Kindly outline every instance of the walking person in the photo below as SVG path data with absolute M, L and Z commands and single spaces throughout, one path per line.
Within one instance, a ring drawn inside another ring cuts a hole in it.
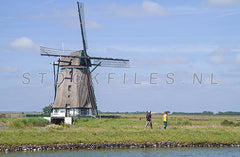
M 153 129 L 152 125 L 151 116 L 151 111 L 149 110 L 146 115 L 146 120 L 145 131 L 148 125 L 150 125 L 151 129 Z
M 167 127 L 168 116 L 168 113 L 166 112 L 165 111 L 163 117 L 164 127 L 165 131 Z

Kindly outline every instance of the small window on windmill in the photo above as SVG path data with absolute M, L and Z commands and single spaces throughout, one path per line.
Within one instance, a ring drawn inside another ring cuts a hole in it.
M 69 72 L 69 75 L 72 75 L 73 71 L 73 70 L 72 68 Z
M 70 104 L 66 104 L 66 108 L 70 108 Z
M 68 91 L 71 91 L 71 85 L 68 85 Z
M 68 95 L 68 98 L 70 98 L 70 95 Z

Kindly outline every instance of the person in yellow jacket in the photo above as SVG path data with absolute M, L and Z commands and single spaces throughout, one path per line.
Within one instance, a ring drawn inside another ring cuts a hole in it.
M 168 116 L 168 113 L 166 112 L 165 111 L 163 117 L 164 127 L 165 131 L 167 127 Z

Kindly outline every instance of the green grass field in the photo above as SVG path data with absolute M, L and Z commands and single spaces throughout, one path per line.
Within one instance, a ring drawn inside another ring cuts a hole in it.
M 227 142 L 231 143 L 236 142 L 240 142 L 240 129 L 239 125 L 240 121 L 240 116 L 192 116 L 169 115 L 169 118 L 167 130 L 163 130 L 162 115 L 152 115 L 153 127 L 152 131 L 149 126 L 146 131 L 144 130 L 145 122 L 145 115 L 121 115 L 121 118 L 113 119 L 80 119 L 71 126 L 59 127 L 33 127 L 36 125 L 26 125 L 20 128 L 12 127 L 8 129 L 0 129 L 0 144 L 14 145 L 25 144 L 40 144 L 63 143 L 93 143 L 116 142 L 147 142 L 145 141 L 154 142 L 166 141 L 183 142 Z M 12 121 L 8 119 L 4 119 L 3 122 L 8 124 Z M 223 123 L 224 120 L 229 120 L 227 124 Z M 140 116 L 142 120 L 139 120 Z

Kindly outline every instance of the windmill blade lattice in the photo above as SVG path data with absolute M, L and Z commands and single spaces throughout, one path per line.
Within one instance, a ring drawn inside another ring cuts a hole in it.
M 128 68 L 130 67 L 129 62 L 128 60 L 110 60 L 110 58 L 104 58 L 100 59 L 90 59 L 92 60 L 94 65 L 98 65 L 99 63 L 99 66 L 106 67 L 113 67 L 124 68 Z
M 41 55 L 50 55 L 48 56 L 55 55 L 69 55 L 71 53 L 76 52 L 76 50 L 69 50 L 59 49 L 49 48 L 42 46 L 40 46 L 40 49 Z
M 87 43 L 86 32 L 85 27 L 85 23 L 84 8 L 84 4 L 82 3 L 77 2 L 78 5 L 79 19 L 81 31 L 82 40 L 83 44 L 83 48 L 86 54 L 87 47 L 88 49 Z
M 96 65 L 104 67 L 111 67 L 128 68 L 129 66 L 129 60 L 125 59 L 111 58 L 95 57 L 91 57 L 87 56 L 88 57 L 80 56 L 73 56 L 68 54 L 70 54 L 74 52 L 81 52 L 82 50 L 79 51 L 75 50 L 65 50 L 49 48 L 41 46 L 40 47 L 41 54 L 42 56 L 59 57 L 74 58 L 78 58 L 89 59 L 94 62 L 89 66 Z M 66 55 L 67 53 L 68 55 Z

